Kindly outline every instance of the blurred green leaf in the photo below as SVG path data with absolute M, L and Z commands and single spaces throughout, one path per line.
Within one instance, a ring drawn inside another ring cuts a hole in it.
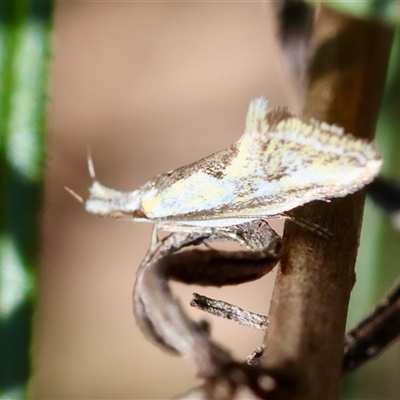
M 337 0 L 327 2 L 323 1 L 321 3 L 342 12 L 359 18 L 375 20 L 391 24 L 400 24 L 400 2 L 397 0 L 365 0 L 359 1 Z M 318 1 L 306 0 L 310 3 L 314 4 Z
M 42 202 L 45 150 L 45 133 L 48 69 L 52 7 L 52 1 L 48 0 L 14 1 L 0 0 L 0 378 L 0 398 L 15 399 L 25 398 L 31 368 L 30 357 L 31 325 L 34 307 L 36 283 L 35 277 L 39 256 L 40 222 Z

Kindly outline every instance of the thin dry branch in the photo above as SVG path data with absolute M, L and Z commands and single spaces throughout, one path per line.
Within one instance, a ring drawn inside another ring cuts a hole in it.
M 354 268 L 357 253 L 365 194 L 363 191 L 342 199 L 336 199 L 328 204 L 319 202 L 309 204 L 296 211 L 297 215 L 315 222 L 333 232 L 333 239 L 325 240 L 290 223 L 285 228 L 285 253 L 277 276 L 270 314 L 270 324 L 266 336 L 266 351 L 263 366 L 285 378 L 289 385 L 277 394 L 277 398 L 305 399 L 332 399 L 337 397 L 342 365 L 343 341 L 349 296 L 355 279 Z M 370 139 L 373 135 L 383 88 L 391 40 L 391 32 L 382 26 L 347 17 L 322 6 L 315 28 L 317 49 L 312 65 L 304 115 L 340 125 L 356 136 Z

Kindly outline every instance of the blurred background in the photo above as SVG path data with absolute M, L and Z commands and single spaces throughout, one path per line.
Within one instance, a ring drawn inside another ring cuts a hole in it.
M 91 149 L 98 180 L 105 185 L 120 190 L 132 190 L 158 174 L 199 159 L 225 147 L 238 139 L 243 132 L 247 108 L 250 100 L 263 94 L 268 98 L 272 107 L 286 105 L 299 112 L 299 103 L 279 49 L 272 7 L 270 2 L 216 3 L 57 2 L 55 6 L 49 108 L 48 154 L 41 265 L 39 306 L 36 316 L 34 350 L 34 373 L 31 385 L 31 396 L 36 399 L 167 398 L 182 393 L 198 383 L 191 365 L 160 350 L 143 337 L 133 318 L 131 295 L 137 269 L 149 245 L 151 225 L 102 219 L 86 213 L 81 205 L 63 189 L 65 185 L 84 197 L 91 182 L 87 170 L 87 148 Z M 274 275 L 270 275 L 257 282 L 238 287 L 217 290 L 173 285 L 174 291 L 186 306 L 194 291 L 228 301 L 255 312 L 267 314 Z M 214 337 L 233 351 L 236 357 L 243 359 L 262 342 L 263 334 L 207 315 L 212 324 Z M 205 317 L 200 312 L 186 309 L 196 319 Z

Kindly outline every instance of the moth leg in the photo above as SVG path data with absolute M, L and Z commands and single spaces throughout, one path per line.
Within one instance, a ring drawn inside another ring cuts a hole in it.
M 180 250 L 186 247 L 194 245 L 198 245 L 204 242 L 210 235 L 209 233 L 185 232 L 180 232 L 172 233 L 160 239 L 158 234 L 159 230 L 158 226 L 155 224 L 152 230 L 151 237 L 150 246 L 141 265 L 146 265 L 155 257 L 158 252 L 163 255 L 167 255 Z
M 152 230 L 151 237 L 150 245 L 142 263 L 142 265 L 144 265 L 150 262 L 153 257 L 155 256 L 162 244 L 162 240 L 161 242 L 158 235 L 158 229 L 156 225 L 154 225 Z
M 233 226 L 217 228 L 214 228 L 214 233 L 213 240 L 231 240 L 236 242 L 243 247 L 253 251 L 260 250 L 267 247 L 282 246 L 282 239 L 269 225 L 267 221 L 263 220 L 256 220 L 248 223 Z
M 206 241 L 204 241 L 203 244 L 207 249 L 212 250 L 213 249 L 210 244 Z
M 159 242 L 160 241 L 158 233 L 158 229 L 157 225 L 154 225 L 152 230 L 151 237 L 150 247 L 152 247 L 156 246 Z
M 296 216 L 289 212 L 286 212 L 281 215 L 288 219 L 292 222 L 299 226 L 307 229 L 311 232 L 312 232 L 325 239 L 331 238 L 333 236 L 331 232 L 327 229 L 309 220 L 303 218 L 296 215 Z

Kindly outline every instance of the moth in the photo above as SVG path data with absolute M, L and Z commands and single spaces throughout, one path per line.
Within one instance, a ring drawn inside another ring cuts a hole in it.
M 193 163 L 156 176 L 136 190 L 129 192 L 122 192 L 105 187 L 96 180 L 92 162 L 89 157 L 89 169 L 93 182 L 90 188 L 90 197 L 85 201 L 78 197 L 85 205 L 87 211 L 94 214 L 121 219 L 152 222 L 158 228 L 171 231 L 192 231 L 226 227 L 262 219 L 285 217 L 286 212 L 314 200 L 328 200 L 355 192 L 373 180 L 381 168 L 382 159 L 376 145 L 345 133 L 342 128 L 312 119 L 308 120 L 294 115 L 286 108 L 269 109 L 265 98 L 261 97 L 251 101 L 247 114 L 245 132 L 239 140 L 227 148 Z

